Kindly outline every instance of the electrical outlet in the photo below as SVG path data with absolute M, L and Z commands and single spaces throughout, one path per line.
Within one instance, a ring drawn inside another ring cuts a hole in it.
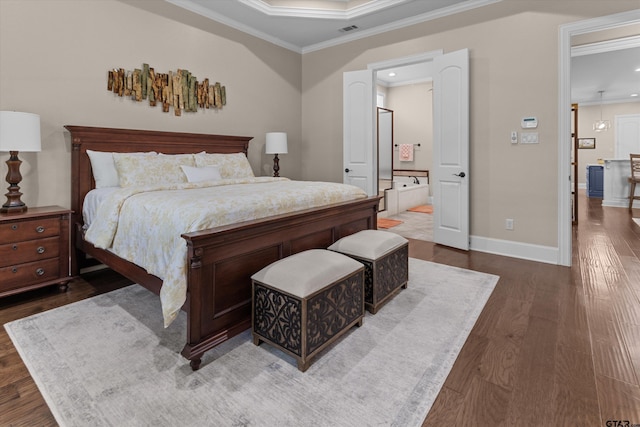
M 512 219 L 506 219 L 505 224 L 505 228 L 508 230 L 513 230 L 514 228 L 514 220 Z

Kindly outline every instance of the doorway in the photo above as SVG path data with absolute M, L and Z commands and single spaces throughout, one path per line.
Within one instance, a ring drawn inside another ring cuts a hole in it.
M 468 48 L 445 54 L 438 50 L 421 55 L 368 65 L 368 69 L 376 73 L 395 67 L 417 64 L 428 62 L 433 68 L 433 154 L 432 169 L 429 173 L 429 183 L 433 193 L 433 242 L 465 250 L 469 250 L 469 69 L 469 53 Z M 350 133 L 345 132 L 345 153 L 348 153 Z
M 385 230 L 416 240 L 433 241 L 433 212 L 423 213 L 410 210 L 425 206 L 432 208 L 432 199 L 429 186 L 428 173 L 431 168 L 433 137 L 432 87 L 433 71 L 431 54 L 420 58 L 413 57 L 373 64 L 369 66 L 373 73 L 377 96 L 378 117 L 386 111 L 394 111 L 394 120 L 398 125 L 394 125 L 392 145 L 385 147 L 379 145 L 379 165 L 378 169 L 380 194 L 385 196 L 387 203 L 387 209 L 379 213 L 380 217 L 390 219 L 380 225 L 391 227 Z M 383 156 L 388 153 L 391 157 L 391 163 L 387 165 Z M 410 158 L 400 156 L 403 149 L 410 152 Z
M 567 24 L 560 27 L 559 48 L 559 92 L 558 151 L 558 253 L 557 265 L 571 266 L 572 252 L 572 194 L 571 181 L 566 178 L 571 176 L 572 161 L 571 126 L 571 59 L 572 37 L 640 23 L 640 10 L 635 10 L 618 14 Z

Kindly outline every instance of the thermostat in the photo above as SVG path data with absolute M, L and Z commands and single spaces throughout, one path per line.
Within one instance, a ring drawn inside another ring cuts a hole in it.
M 538 121 L 536 117 L 523 117 L 521 121 L 521 127 L 524 129 L 528 129 L 537 128 L 538 124 Z

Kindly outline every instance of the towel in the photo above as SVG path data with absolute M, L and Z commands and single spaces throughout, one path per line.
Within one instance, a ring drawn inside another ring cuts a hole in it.
M 413 161 L 413 157 L 414 145 L 412 144 L 400 144 L 399 147 L 399 160 L 402 161 Z

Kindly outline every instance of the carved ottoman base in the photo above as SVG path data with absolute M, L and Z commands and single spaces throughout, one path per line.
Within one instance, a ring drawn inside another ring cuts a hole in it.
M 271 264 L 252 276 L 252 333 L 254 345 L 259 345 L 263 340 L 296 358 L 299 371 L 306 371 L 312 358 L 355 325 L 361 326 L 364 318 L 364 269 L 362 264 L 346 256 L 326 250 L 314 249 L 295 254 Z
M 408 277 L 408 240 L 401 236 L 394 233 L 377 230 L 364 230 L 357 233 L 344 237 L 333 244 L 327 249 L 347 255 L 361 262 L 365 267 L 365 306 L 373 315 L 386 302 L 395 295 L 397 290 L 407 287 Z

